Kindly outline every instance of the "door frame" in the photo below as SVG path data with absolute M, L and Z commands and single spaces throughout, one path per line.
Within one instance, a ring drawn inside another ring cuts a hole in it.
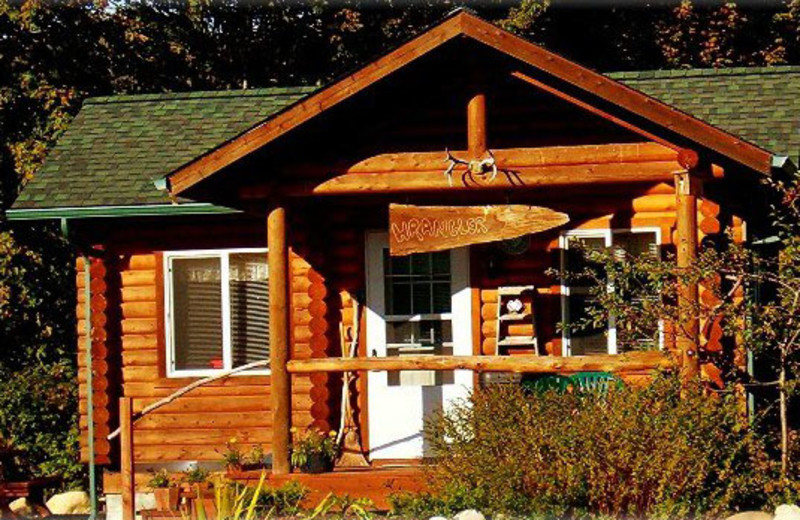
M 366 306 L 365 356 L 373 357 L 374 345 L 379 344 L 378 355 L 385 355 L 386 323 L 383 317 L 386 309 L 383 261 L 383 251 L 388 245 L 388 233 L 384 231 L 367 231 L 365 239 L 366 266 L 365 270 Z M 472 312 L 473 302 L 473 292 L 470 285 L 470 256 L 468 246 L 450 250 L 451 258 L 451 318 L 453 355 L 474 356 Z M 399 457 L 374 457 L 375 442 L 381 437 L 376 435 L 375 420 L 376 414 L 372 408 L 377 404 L 374 400 L 377 385 L 386 392 L 390 388 L 403 388 L 401 387 L 388 387 L 388 373 L 384 371 L 367 372 L 366 383 L 366 421 L 369 434 L 367 450 L 372 460 L 395 459 Z M 441 388 L 443 403 L 468 396 L 474 385 L 474 378 L 471 371 L 457 369 L 454 373 L 453 383 L 432 387 L 418 387 L 422 388 Z

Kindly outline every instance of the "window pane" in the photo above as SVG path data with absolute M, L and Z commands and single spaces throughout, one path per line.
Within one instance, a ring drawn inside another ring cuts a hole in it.
M 576 330 L 569 333 L 571 355 L 578 355 L 604 354 L 608 353 L 608 341 L 605 327 Z M 568 298 L 570 321 L 573 323 L 587 316 L 586 309 L 591 301 L 590 297 L 573 295 Z
M 655 254 L 658 250 L 658 245 L 656 239 L 656 233 L 652 232 L 621 232 L 619 233 L 614 233 L 613 238 L 614 247 L 616 251 L 623 251 L 627 254 L 637 256 L 643 253 Z
M 269 355 L 269 298 L 266 253 L 236 253 L 229 256 L 231 335 L 233 366 L 236 367 L 256 361 L 267 359 Z
M 221 267 L 220 258 L 174 258 L 172 262 L 172 270 L 174 357 L 174 367 L 177 370 L 223 368 L 223 361 Z
M 428 320 L 419 322 L 387 322 L 387 356 L 396 357 L 426 355 L 452 355 L 452 329 L 450 320 Z M 429 386 L 453 383 L 453 372 L 418 370 L 407 370 L 388 372 L 388 382 L 390 386 Z
M 413 314 L 429 314 L 433 312 L 431 302 L 431 284 L 426 282 L 414 284 L 412 290 L 413 304 L 412 308 Z
M 411 298 L 411 284 L 407 282 L 399 282 L 391 280 L 387 280 L 386 286 L 387 298 L 387 315 L 408 315 L 412 313 Z
M 451 312 L 452 297 L 451 296 L 451 285 L 449 281 L 443 282 L 435 282 L 433 285 L 433 306 L 432 313 L 447 313 Z
M 444 275 L 449 277 L 450 273 L 450 252 L 438 252 L 432 254 L 432 270 L 434 275 Z
M 451 281 L 449 252 L 422 253 L 401 257 L 390 257 L 387 248 L 384 252 L 385 293 L 386 313 L 390 316 L 399 316 L 451 312 L 451 300 L 450 287 Z

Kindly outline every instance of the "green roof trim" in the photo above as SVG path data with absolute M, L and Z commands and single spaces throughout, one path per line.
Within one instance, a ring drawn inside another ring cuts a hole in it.
M 303 99 L 317 89 L 311 86 L 260 89 L 112 96 L 87 99 L 79 113 L 49 155 L 42 169 L 24 189 L 8 214 L 10 219 L 35 214 L 48 218 L 55 213 L 37 211 L 56 209 L 72 212 L 85 207 L 90 213 L 97 208 L 137 207 L 141 212 L 145 206 L 173 207 L 166 191 L 157 189 L 153 182 L 186 163 L 207 153 Z M 800 162 L 800 66 L 718 69 L 692 69 L 609 73 L 610 77 L 780 156 L 787 156 L 795 165 Z M 194 202 L 179 198 L 179 202 Z
M 7 219 L 11 221 L 57 219 L 117 218 L 124 217 L 169 216 L 175 216 L 241 213 L 235 209 L 203 203 L 187 203 L 185 204 L 127 206 L 68 207 L 60 208 L 30 209 L 11 209 L 6 212 Z

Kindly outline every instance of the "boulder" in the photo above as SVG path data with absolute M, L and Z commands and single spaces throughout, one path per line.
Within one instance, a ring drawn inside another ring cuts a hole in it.
M 743 511 L 745 512 L 740 512 L 726 518 L 725 520 L 773 520 L 771 514 L 760 511 Z
M 447 518 L 440 516 L 436 516 L 429 518 L 429 520 L 447 520 Z
M 33 510 L 25 497 L 21 497 L 9 503 L 8 507 L 11 512 L 19 516 L 30 516 L 33 514 Z
M 453 520 L 486 520 L 483 514 L 478 511 L 471 509 L 467 510 L 464 510 L 460 512 L 453 517 Z
M 46 506 L 52 514 L 57 515 L 80 514 L 88 514 L 91 508 L 88 494 L 83 491 L 69 491 L 55 495 L 46 502 Z
M 800 520 L 800 507 L 794 504 L 784 504 L 777 507 L 775 511 L 774 520 Z

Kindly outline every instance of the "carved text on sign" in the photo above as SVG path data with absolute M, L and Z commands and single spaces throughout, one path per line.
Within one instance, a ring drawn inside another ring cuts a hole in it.
M 546 208 L 523 205 L 470 206 L 419 206 L 390 204 L 390 254 L 398 256 L 421 252 L 438 251 L 468 245 L 509 239 L 557 227 L 569 221 L 569 217 L 565 214 Z
M 458 218 L 439 220 L 424 217 L 420 218 L 414 218 L 398 223 L 392 223 L 391 232 L 398 243 L 402 243 L 414 239 L 422 241 L 426 238 L 443 238 L 484 234 L 490 232 L 485 217 Z

